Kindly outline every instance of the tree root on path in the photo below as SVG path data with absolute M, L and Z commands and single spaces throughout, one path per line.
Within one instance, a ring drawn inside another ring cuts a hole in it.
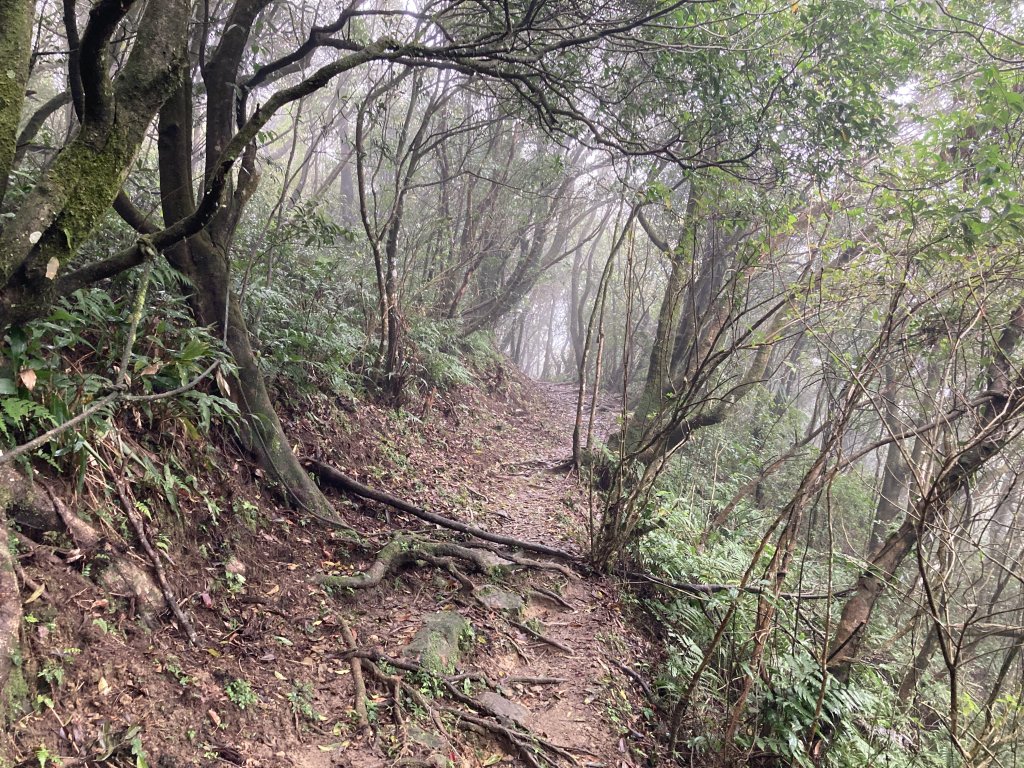
M 373 731 L 369 721 L 367 702 L 367 693 L 363 674 L 361 658 L 355 653 L 356 649 L 355 637 L 347 621 L 342 619 L 340 624 L 342 635 L 347 647 L 353 654 L 349 661 L 355 690 L 355 699 L 354 708 L 361 731 L 369 742 L 373 736 Z
M 429 541 L 412 535 L 399 534 L 379 552 L 373 564 L 365 571 L 348 576 L 328 575 L 320 578 L 320 584 L 331 590 L 375 588 L 388 575 L 404 566 L 421 562 L 427 562 L 451 574 L 464 587 L 472 591 L 475 585 L 457 568 L 456 561 L 462 561 L 471 565 L 477 571 L 489 575 L 495 573 L 499 568 L 479 550 L 448 542 Z
M 363 498 L 379 502 L 431 523 L 467 534 L 485 541 L 532 552 L 572 563 L 580 563 L 578 557 L 566 551 L 541 544 L 493 533 L 431 512 L 392 495 L 369 487 L 331 466 L 307 457 L 303 462 L 304 466 L 315 475 L 319 482 L 344 492 L 352 493 Z
M 538 640 L 554 647 L 562 651 L 571 655 L 575 655 L 574 650 L 558 641 L 545 635 L 525 624 L 515 621 L 508 622 L 522 631 Z
M 544 765 L 558 765 L 557 758 L 576 766 L 578 762 L 568 750 L 534 734 L 521 724 L 510 721 L 483 703 L 466 694 L 456 683 L 469 679 L 481 682 L 493 690 L 500 691 L 485 675 L 475 673 L 440 678 L 411 660 L 391 658 L 375 650 L 356 650 L 353 644 L 345 656 L 360 658 L 366 670 L 392 692 L 392 704 L 403 750 L 407 749 L 407 735 L 403 733 L 405 721 L 401 714 L 402 707 L 401 694 L 405 694 L 416 706 L 425 711 L 443 736 L 451 740 L 451 736 L 442 720 L 441 715 L 453 717 L 457 726 L 495 737 L 506 743 L 532 768 L 540 768 Z M 446 698 L 459 703 L 460 707 L 427 698 L 417 687 L 407 682 L 401 672 L 411 673 L 421 678 L 429 677 L 440 683 Z M 559 682 L 556 678 L 529 678 L 546 683 Z M 393 675 L 386 674 L 381 668 L 385 665 L 399 672 Z
M 463 545 L 469 548 L 482 549 L 514 563 L 529 568 L 545 570 L 553 570 L 558 572 L 570 579 L 579 579 L 579 574 L 562 563 L 539 560 L 522 556 L 517 553 L 502 549 L 493 545 L 477 542 L 468 542 Z

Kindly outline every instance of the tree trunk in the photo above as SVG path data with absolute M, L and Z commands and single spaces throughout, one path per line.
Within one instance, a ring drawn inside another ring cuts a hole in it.
M 16 156 L 18 131 L 28 77 L 31 50 L 34 4 L 23 0 L 0 0 L 0 72 L 5 73 L 0 79 L 0 204 L 2 204 L 7 186 L 7 180 Z
M 165 99 L 179 85 L 185 65 L 185 29 L 189 11 L 184 0 L 169 0 L 146 6 L 130 56 L 112 84 L 109 79 L 108 42 L 130 4 L 103 4 L 101 12 L 94 13 L 82 39 L 82 70 L 86 97 L 81 128 L 75 138 L 59 153 L 0 234 L 0 327 L 42 315 L 58 296 L 59 279 L 53 279 L 53 268 L 62 278 L 72 257 L 103 219 L 121 189 L 152 119 Z M 0 155 L 0 172 L 7 174 L 9 158 Z M 7 15 L 3 17 L 3 37 L 15 32 L 7 28 Z M 0 104 L 0 123 L 9 105 Z M 23 91 L 16 106 L 10 108 L 20 110 Z M 0 102 L 8 97 L 0 93 Z
M 280 484 L 289 500 L 301 509 L 324 521 L 336 523 L 337 518 L 329 503 L 303 469 L 292 450 L 268 393 L 250 344 L 248 329 L 235 296 L 231 290 L 228 250 L 234 231 L 221 228 L 222 243 L 215 243 L 209 234 L 203 232 L 172 248 L 167 255 L 173 266 L 188 278 L 193 289 L 188 298 L 198 324 L 213 326 L 223 336 L 237 366 L 237 372 L 231 382 L 231 395 L 244 419 L 246 447 L 272 479 Z M 158 141 L 160 181 L 164 219 L 168 224 L 188 216 L 194 209 L 191 169 L 191 87 L 187 82 L 161 110 Z

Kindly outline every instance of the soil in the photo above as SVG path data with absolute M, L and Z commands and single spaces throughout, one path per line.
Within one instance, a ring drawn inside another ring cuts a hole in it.
M 498 717 L 498 723 L 531 732 L 560 747 L 581 766 L 626 768 L 651 762 L 643 711 L 650 707 L 622 668 L 647 669 L 653 652 L 629 618 L 628 597 L 613 580 L 523 568 L 501 578 L 465 571 L 478 586 L 488 584 L 519 595 L 526 605 L 518 618 L 487 609 L 445 571 L 423 564 L 388 577 L 376 588 L 332 596 L 319 585 L 325 575 L 363 571 L 397 531 L 414 531 L 437 540 L 455 540 L 451 533 L 380 506 L 330 494 L 341 517 L 359 534 L 327 529 L 275 504 L 258 472 L 239 456 L 226 465 L 223 452 L 204 451 L 198 442 L 186 455 L 195 477 L 218 478 L 207 484 L 187 477 L 175 486 L 177 512 L 153 496 L 151 535 L 166 553 L 165 570 L 181 605 L 194 623 L 200 642 L 193 647 L 167 614 L 145 625 L 131 602 L 103 592 L 93 579 L 103 563 L 70 556 L 68 543 L 51 539 L 21 546 L 28 677 L 36 679 L 35 711 L 20 718 L 0 740 L 0 765 L 73 765 L 150 766 L 237 765 L 312 768 L 406 765 L 530 765 L 520 749 L 452 715 L 434 718 L 406 695 L 399 711 L 392 690 L 368 674 L 368 709 L 374 735 L 363 734 L 354 715 L 354 677 L 341 626 L 351 625 L 358 648 L 395 659 L 432 612 L 457 611 L 471 622 L 474 633 L 453 674 L 462 692 L 478 697 L 486 688 L 463 677 L 481 672 L 515 705 L 516 722 Z M 584 553 L 591 498 L 575 476 L 556 469 L 569 455 L 575 401 L 572 388 L 511 378 L 506 373 L 488 388 L 430 395 L 402 412 L 372 403 L 332 403 L 315 398 L 285 417 L 286 429 L 304 452 L 369 484 L 433 511 L 492 531 Z M 91 507 L 92 495 L 67 493 L 66 502 L 116 540 L 132 541 L 116 516 Z M 466 709 L 427 677 L 406 674 L 431 708 Z M 569 757 L 546 753 L 539 764 L 571 765 Z M 555 678 L 556 682 L 508 681 L 517 678 Z M 173 471 L 184 475 L 190 468 L 174 462 Z

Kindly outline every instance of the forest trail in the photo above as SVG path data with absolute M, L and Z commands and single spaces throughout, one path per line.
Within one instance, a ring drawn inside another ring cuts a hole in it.
M 478 591 L 472 593 L 443 570 L 419 562 L 371 588 L 327 594 L 321 580 L 364 570 L 397 533 L 453 541 L 452 533 L 355 497 L 329 494 L 342 517 L 364 537 L 358 545 L 344 532 L 297 524 L 294 515 L 270 504 L 240 463 L 217 501 L 226 511 L 205 526 L 214 546 L 195 547 L 171 537 L 172 580 L 201 637 L 195 648 L 164 617 L 148 631 L 127 607 L 104 600 L 103 591 L 67 566 L 54 579 L 27 568 L 47 589 L 34 608 L 33 654 L 44 664 L 62 658 L 61 678 L 50 694 L 53 705 L 23 719 L 13 737 L 15 758 L 28 761 L 42 743 L 54 755 L 79 760 L 111 748 L 130 755 L 136 738 L 154 767 L 226 764 L 312 768 L 412 765 L 476 766 L 537 764 L 500 734 L 481 735 L 456 712 L 474 711 L 494 723 L 543 738 L 564 752 L 538 753 L 542 764 L 621 768 L 643 764 L 643 694 L 624 670 L 649 667 L 652 655 L 629 619 L 618 586 L 611 580 L 547 570 L 511 568 L 497 576 L 465 571 Z M 587 536 L 588 496 L 576 477 L 551 469 L 569 456 L 575 405 L 574 388 L 521 380 L 494 386 L 490 395 L 469 387 L 411 414 L 370 403 L 294 414 L 285 425 L 312 456 L 332 463 L 366 483 L 433 511 L 494 532 L 582 553 Z M 432 616 L 457 612 L 473 626 L 454 674 L 459 702 L 440 680 L 405 673 L 422 694 L 403 693 L 401 715 L 394 706 L 394 691 L 363 668 L 373 737 L 361 733 L 353 710 L 355 689 L 345 632 L 350 626 L 357 649 L 378 660 L 412 660 L 402 652 Z M 476 594 L 522 600 L 521 612 L 485 608 Z M 465 680 L 482 673 L 502 695 Z M 184 510 L 200 515 L 199 498 L 182 498 Z M 612 415 L 604 409 L 598 416 L 606 428 Z
M 454 609 L 473 622 L 475 646 L 459 666 L 462 674 L 482 672 L 492 680 L 555 679 L 557 684 L 509 683 L 501 691 L 518 711 L 513 715 L 517 724 L 567 750 L 581 765 L 626 767 L 637 764 L 628 742 L 641 706 L 620 664 L 632 668 L 646 656 L 642 640 L 624 617 L 619 589 L 611 580 L 567 576 L 553 571 L 530 571 L 494 585 L 503 592 L 522 597 L 524 605 L 516 627 L 503 612 L 487 611 L 449 585 L 436 592 L 438 576 L 429 570 L 409 573 L 402 588 L 364 592 L 353 603 L 353 625 L 357 638 L 373 643 L 389 656 L 399 656 L 431 612 Z M 523 380 L 516 396 L 504 409 L 494 401 L 478 401 L 473 413 L 455 417 L 459 427 L 430 435 L 397 435 L 392 449 L 408 461 L 407 482 L 391 477 L 390 492 L 492 532 L 582 553 L 587 533 L 588 495 L 574 476 L 556 469 L 570 454 L 577 392 L 573 386 Z M 364 744 L 356 744 L 347 755 L 329 756 L 315 747 L 296 757 L 295 766 L 318 768 L 337 765 L 370 766 L 393 764 Z M 510 749 L 495 751 L 495 744 L 475 750 L 455 747 L 448 756 L 454 765 L 511 764 L 527 764 Z M 598 407 L 595 429 L 605 431 L 610 423 L 608 407 Z M 534 638 L 523 626 L 540 631 L 550 642 Z

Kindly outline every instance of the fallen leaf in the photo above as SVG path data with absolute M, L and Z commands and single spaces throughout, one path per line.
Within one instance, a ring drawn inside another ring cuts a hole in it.
M 54 280 L 57 274 L 61 262 L 55 257 L 51 257 L 47 264 L 45 275 L 46 279 L 50 280 Z
M 211 709 L 207 713 L 210 719 L 216 727 L 219 727 L 221 723 L 221 719 L 215 710 Z
M 35 601 L 42 595 L 45 590 L 45 585 L 41 585 L 36 588 L 30 596 L 24 601 L 24 605 L 28 605 Z
M 110 691 L 110 687 L 108 683 L 105 678 L 101 676 L 98 681 L 97 686 L 98 693 L 101 695 L 107 695 Z
M 280 590 L 280 585 L 275 584 L 264 594 L 267 596 L 271 596 L 277 594 Z
M 33 390 L 37 382 L 37 373 L 32 369 L 25 368 L 19 372 L 19 377 L 23 384 L 29 391 Z
M 231 392 L 229 384 L 218 368 L 215 373 L 215 380 L 222 395 L 226 398 L 230 398 Z

